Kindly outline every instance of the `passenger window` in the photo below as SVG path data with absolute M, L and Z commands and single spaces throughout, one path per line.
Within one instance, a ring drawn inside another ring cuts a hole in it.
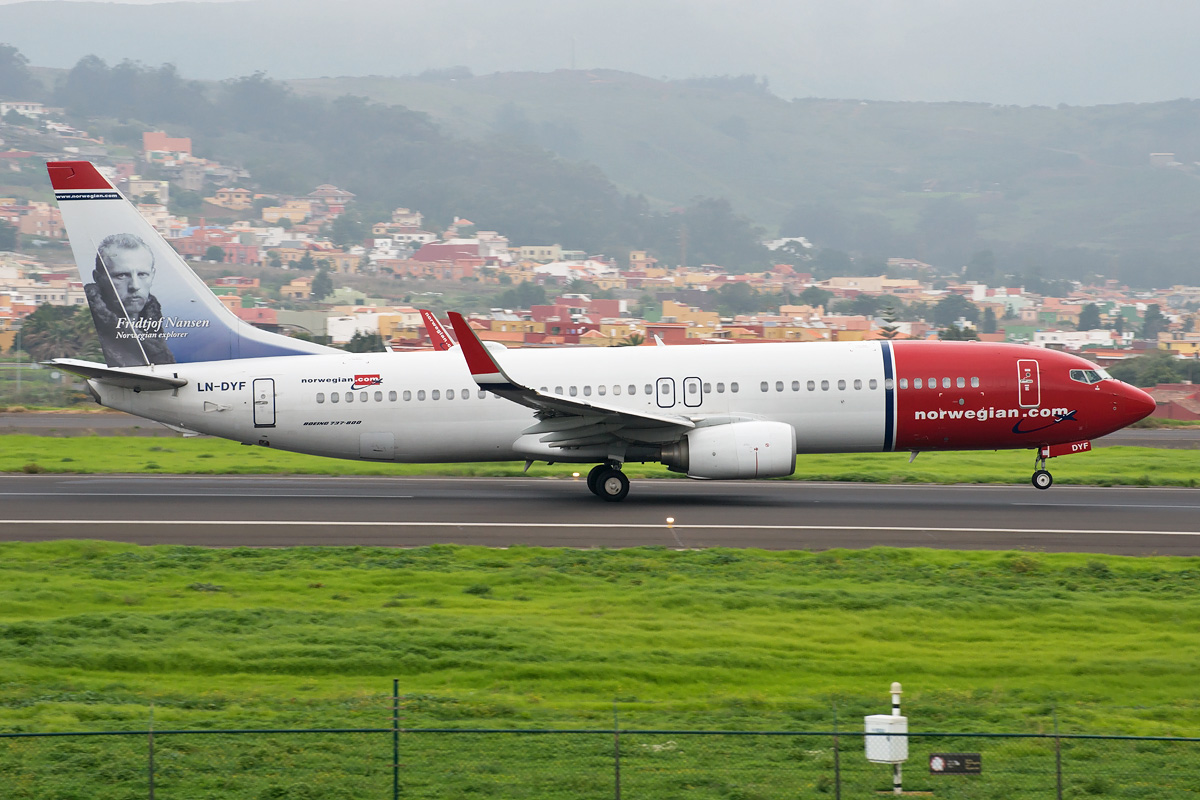
M 554 393 L 558 395 L 562 395 L 564 394 L 563 387 L 561 386 L 556 386 L 554 390 Z
M 539 391 L 544 394 L 548 392 L 548 387 L 542 386 Z
M 383 402 L 383 393 L 380 391 L 375 391 L 374 394 L 374 400 L 377 402 Z
M 323 404 L 325 401 L 325 393 L 318 393 L 316 396 L 316 402 L 319 404 Z
M 878 384 L 877 379 L 870 379 L 869 384 L 869 389 L 874 390 L 878 389 Z
M 710 394 L 712 391 L 712 384 L 707 382 L 703 384 L 702 390 L 704 394 Z
M 614 385 L 613 390 L 613 395 L 619 396 L 623 393 L 620 385 Z
M 951 379 L 948 377 L 944 377 L 942 383 L 943 388 L 951 388 Z
M 643 392 L 647 395 L 652 395 L 653 393 L 652 385 L 650 384 L 646 384 L 645 387 L 645 392 Z
M 403 401 L 407 402 L 411 401 L 412 397 L 412 392 L 409 390 L 405 390 L 403 393 Z
M 367 402 L 369 398 L 369 392 L 364 391 L 359 394 L 359 400 L 362 402 Z
M 455 390 L 449 389 L 446 393 L 447 399 L 451 400 L 455 399 Z
M 664 396 L 668 395 L 670 391 L 669 385 L 664 382 L 660 384 L 659 388 L 660 394 Z
M 461 399 L 468 400 L 470 396 L 470 389 L 465 389 L 461 391 Z
M 966 383 L 965 382 L 965 378 L 959 376 L 956 380 L 956 388 L 965 388 Z
M 800 392 L 800 381 L 792 381 L 791 388 L 793 392 Z
M 697 385 L 693 382 L 687 383 L 687 390 L 688 394 L 695 395 L 697 392 Z
M 932 389 L 936 389 L 938 384 L 937 381 L 937 377 L 932 377 L 934 378 L 929 378 L 928 383 L 928 388 Z
M 628 388 L 628 393 L 631 397 L 632 396 L 636 395 L 636 386 L 634 385 L 629 385 Z
M 417 395 L 417 401 L 424 401 L 426 398 L 426 394 L 425 390 L 418 390 Z
M 913 385 L 915 389 L 923 389 L 923 381 L 920 377 L 913 380 Z M 901 383 L 903 389 L 903 380 Z
M 899 388 L 902 390 L 908 389 L 908 379 L 899 379 Z M 873 379 L 871 384 L 874 384 L 874 380 Z M 875 388 L 874 385 L 871 388 Z
M 806 385 L 807 390 L 811 392 L 816 390 L 816 386 L 815 381 L 809 380 Z
M 431 390 L 431 399 L 435 401 L 440 400 L 440 390 Z
M 569 396 L 574 397 L 578 395 L 578 388 L 573 385 L 569 387 Z
M 739 389 L 739 384 L 736 382 L 730 382 L 730 393 L 738 393 Z
M 884 382 L 884 387 L 886 391 L 892 391 L 894 386 L 893 379 L 887 378 Z
M 597 394 L 600 396 L 606 396 L 606 386 L 600 384 L 597 388 Z
M 861 379 L 854 379 L 854 390 L 862 390 L 862 383 Z
M 725 389 L 725 384 L 722 382 L 718 382 L 716 385 L 716 389 L 717 393 L 724 393 Z
M 761 392 L 767 392 L 769 389 L 769 385 L 767 381 L 763 381 L 760 385 Z
M 777 392 L 784 392 L 784 383 L 781 381 L 777 381 L 775 387 Z
M 828 391 L 830 387 L 829 380 L 821 380 L 821 391 Z
M 395 402 L 397 399 L 397 391 L 389 391 L 388 396 L 388 400 L 391 402 Z
M 345 392 L 345 401 L 348 403 L 352 403 L 354 400 L 354 396 L 353 392 Z
M 340 402 L 340 395 L 335 392 L 331 392 L 330 397 L 330 402 L 335 404 Z
M 838 380 L 837 385 L 839 391 L 844 391 L 846 388 L 846 380 Z
M 980 379 L 977 377 L 971 377 L 971 387 L 978 388 L 980 384 Z
M 590 385 L 585 385 L 583 388 L 583 396 L 591 396 L 592 391 Z
M 487 394 L 486 390 L 480 389 L 477 393 L 477 398 L 483 400 L 481 399 L 486 399 Z M 545 390 L 543 387 L 543 393 Z

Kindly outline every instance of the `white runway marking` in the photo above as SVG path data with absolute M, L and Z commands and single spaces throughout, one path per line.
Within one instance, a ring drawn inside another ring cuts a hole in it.
M 339 499 L 414 499 L 411 495 L 365 494 L 354 495 L 350 494 L 314 494 L 310 493 L 296 494 L 275 493 L 201 492 L 194 493 L 158 492 L 149 493 L 79 492 L 38 492 L 0 492 L 0 496 L 12 496 L 29 498 L 42 497 L 102 497 L 115 499 L 128 497 L 181 498 L 266 498 L 274 499 L 292 497 L 302 498 Z
M 225 526 L 266 527 L 270 526 L 368 528 L 483 528 L 626 530 L 672 530 L 665 523 L 500 522 L 388 521 L 336 520 L 332 521 L 292 520 L 172 520 L 168 522 L 160 519 L 140 520 L 52 519 L 0 519 L 0 525 L 15 525 L 142 526 L 159 526 L 165 524 L 176 526 Z M 1089 535 L 1101 534 L 1161 536 L 1200 536 L 1200 531 L 1089 529 L 1049 529 L 1027 528 L 809 525 L 780 525 L 696 524 L 676 523 L 673 529 L 700 530 L 737 530 L 758 531 L 767 530 L 801 532 L 822 531 L 986 534 L 991 533 Z

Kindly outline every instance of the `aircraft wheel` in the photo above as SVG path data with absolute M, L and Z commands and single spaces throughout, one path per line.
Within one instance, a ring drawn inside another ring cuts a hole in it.
M 600 496 L 599 483 L 599 478 L 602 473 L 609 468 L 606 464 L 601 464 L 592 468 L 588 474 L 586 480 L 588 489 L 595 495 Z
M 1044 490 L 1050 488 L 1053 482 L 1052 476 L 1050 472 L 1043 469 L 1039 469 L 1033 473 L 1032 479 L 1032 483 L 1034 487 L 1040 490 Z
M 598 474 L 596 482 L 598 496 L 609 502 L 619 502 L 627 496 L 630 486 L 628 479 L 621 470 L 610 467 L 604 465 L 604 471 Z

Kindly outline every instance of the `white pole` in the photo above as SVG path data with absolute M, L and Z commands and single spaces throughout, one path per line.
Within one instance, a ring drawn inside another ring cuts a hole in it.
M 892 716 L 897 717 L 901 716 L 900 709 L 900 699 L 902 692 L 902 688 L 900 682 L 893 682 L 891 686 L 892 704 Z M 902 765 L 899 763 L 894 764 L 893 779 L 893 793 L 896 795 L 902 795 Z

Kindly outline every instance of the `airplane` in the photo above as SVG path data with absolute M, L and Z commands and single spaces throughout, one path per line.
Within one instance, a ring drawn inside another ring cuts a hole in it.
M 1045 490 L 1053 483 L 1046 459 L 1090 449 L 1090 441 L 1141 419 L 1154 411 L 1154 399 L 1077 355 L 1023 345 L 969 342 L 877 341 L 640 347 L 516 349 L 486 346 L 463 316 L 449 313 L 457 347 L 442 333 L 431 352 L 355 354 L 253 328 L 231 313 L 123 195 L 87 161 L 48 162 L 48 170 L 105 355 L 105 364 L 61 357 L 48 363 L 83 377 L 98 404 L 157 421 L 185 434 L 205 434 L 259 446 L 345 459 L 412 463 L 520 460 L 593 464 L 586 485 L 604 501 L 622 501 L 630 491 L 623 464 L 655 461 L 691 478 L 722 480 L 792 476 L 800 455 L 824 453 L 1024 449 L 1035 451 L 1032 485 Z

